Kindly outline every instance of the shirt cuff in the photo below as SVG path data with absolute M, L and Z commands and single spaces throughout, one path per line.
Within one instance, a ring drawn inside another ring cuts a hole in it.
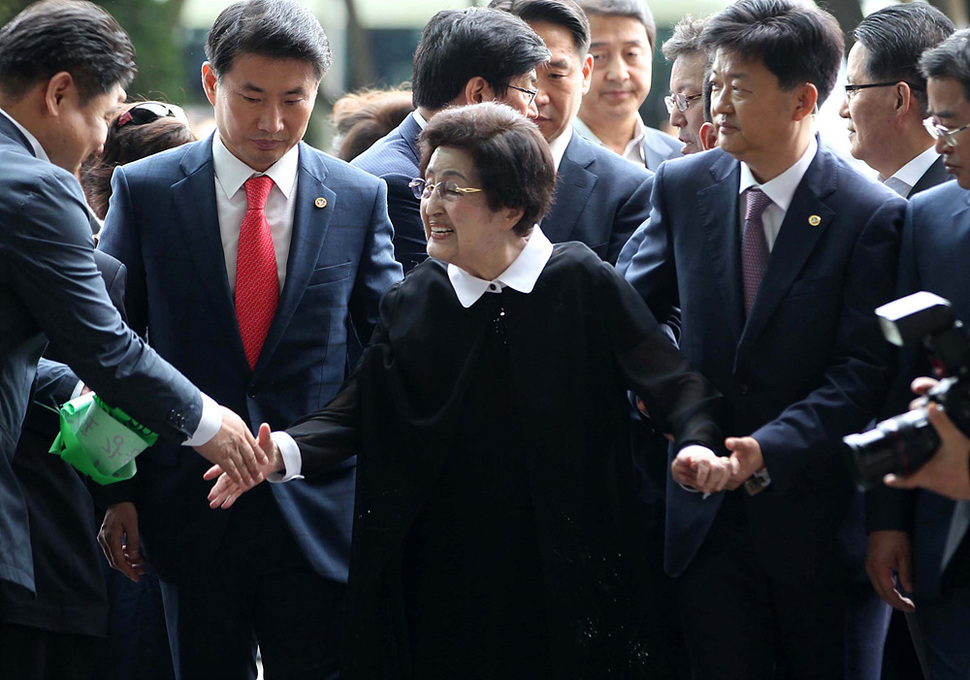
M 298 445 L 290 435 L 282 431 L 276 431 L 271 434 L 272 439 L 280 451 L 285 467 L 284 472 L 275 472 L 268 475 L 267 480 L 272 483 L 281 483 L 296 479 L 303 479 L 302 471 L 302 457 Z
M 83 389 L 85 385 L 84 382 L 79 380 L 77 384 L 74 388 L 71 394 L 69 401 L 73 400 L 80 396 Z
M 203 409 L 199 424 L 192 436 L 182 444 L 182 445 L 193 447 L 201 446 L 209 442 L 219 431 L 222 425 L 222 412 L 219 404 L 205 394 L 200 392 L 203 404 Z

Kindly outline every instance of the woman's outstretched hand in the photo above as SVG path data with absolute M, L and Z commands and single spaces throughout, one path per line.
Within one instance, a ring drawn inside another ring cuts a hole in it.
M 204 475 L 204 479 L 209 480 L 218 478 L 208 495 L 210 508 L 230 508 L 241 495 L 261 482 L 270 474 L 285 469 L 279 449 L 271 438 L 271 428 L 264 422 L 260 427 L 257 440 L 257 445 L 266 458 L 268 462 L 259 465 L 258 471 L 251 483 L 243 483 L 235 481 L 218 465 L 212 466 Z

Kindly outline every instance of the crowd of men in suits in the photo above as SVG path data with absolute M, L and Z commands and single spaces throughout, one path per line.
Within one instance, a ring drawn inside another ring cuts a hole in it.
M 498 100 L 535 120 L 557 163 L 556 198 L 541 228 L 552 242 L 580 241 L 624 275 L 689 360 L 724 396 L 725 449 L 670 471 L 666 441 L 636 409 L 642 514 L 656 546 L 657 574 L 672 595 L 657 614 L 686 645 L 679 672 L 691 678 L 878 678 L 891 607 L 905 611 L 927 678 L 970 678 L 970 504 L 969 446 L 897 486 L 929 485 L 936 491 L 880 488 L 862 500 L 845 471 L 840 439 L 906 407 L 911 379 L 931 371 L 921 359 L 901 360 L 880 334 L 875 307 L 924 288 L 950 299 L 958 317 L 970 320 L 965 263 L 970 247 L 970 34 L 922 1 L 895 5 L 872 13 L 854 30 L 842 107 L 853 155 L 878 173 L 878 182 L 862 176 L 818 137 L 814 114 L 834 90 L 846 42 L 832 15 L 785 0 L 740 0 L 707 19 L 684 18 L 662 49 L 672 68 L 666 105 L 677 138 L 646 126 L 638 112 L 650 90 L 657 27 L 644 0 L 493 0 L 491 6 L 440 11 L 426 24 L 413 58 L 413 111 L 399 126 L 348 165 L 302 142 L 332 51 L 318 19 L 292 0 L 241 0 L 220 13 L 208 37 L 201 82 L 217 121 L 212 137 L 116 169 L 96 265 L 88 210 L 75 176 L 81 162 L 97 150 L 136 67 L 130 38 L 104 10 L 84 0 L 45 0 L 25 9 L 0 34 L 0 678 L 90 678 L 106 614 L 72 616 L 30 607 L 51 573 L 31 542 L 32 519 L 13 458 L 29 402 L 65 401 L 88 387 L 158 433 L 163 441 L 140 456 L 135 478 L 93 491 L 105 513 L 100 536 L 110 563 L 136 580 L 147 559 L 159 576 L 176 677 L 254 678 L 257 640 L 267 678 L 337 678 L 354 504 L 354 462 L 325 477 L 259 485 L 227 511 L 210 510 L 203 475 L 212 462 L 249 485 L 262 479 L 253 432 L 263 421 L 280 430 L 333 399 L 375 326 L 382 292 L 427 258 L 425 230 L 411 182 L 419 177 L 420 131 L 444 108 Z M 125 272 L 123 318 L 108 295 Z M 964 446 L 959 432 L 946 430 L 944 453 Z M 61 363 L 39 359 L 49 340 Z

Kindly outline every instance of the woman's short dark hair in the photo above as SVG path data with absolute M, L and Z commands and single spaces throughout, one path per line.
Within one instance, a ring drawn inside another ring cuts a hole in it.
M 790 90 L 805 82 L 813 83 L 818 91 L 819 106 L 828 96 L 834 87 L 843 56 L 844 38 L 836 18 L 824 10 L 797 5 L 789 0 L 738 0 L 711 18 L 702 35 L 702 46 L 713 55 L 717 50 L 722 49 L 750 59 L 760 59 L 768 70 L 776 76 L 782 89 Z
M 643 25 L 647 33 L 650 49 L 653 50 L 656 40 L 657 30 L 655 20 L 649 7 L 645 0 L 580 0 L 580 5 L 587 16 L 627 17 L 635 19 Z
M 401 124 L 413 109 L 411 90 L 401 87 L 392 90 L 368 89 L 344 95 L 334 104 L 332 118 L 338 134 L 334 144 L 338 157 L 348 162 L 362 153 Z
M 523 209 L 523 216 L 513 229 L 518 235 L 527 235 L 535 224 L 548 212 L 554 195 L 556 182 L 555 166 L 547 143 L 536 126 L 526 118 L 509 107 L 494 101 L 466 106 L 446 109 L 434 116 L 420 136 L 421 159 L 420 170 L 424 174 L 433 153 L 438 147 L 449 147 L 461 150 L 471 155 L 481 183 L 480 188 L 485 190 L 489 208 L 495 212 L 505 208 Z
M 954 33 L 938 46 L 926 51 L 921 57 L 919 67 L 925 78 L 953 78 L 963 86 L 965 99 L 970 100 L 970 29 L 964 29 Z
M 32 4 L 17 15 L 0 30 L 0 90 L 12 98 L 19 98 L 38 82 L 45 81 L 61 71 L 70 73 L 78 90 L 82 105 L 94 97 L 104 94 L 117 85 L 127 87 L 136 73 L 134 48 L 128 35 L 106 10 L 86 0 L 46 0 Z
M 219 14 L 207 37 L 204 52 L 218 78 L 229 72 L 236 58 L 244 54 L 254 54 L 275 59 L 293 59 L 311 63 L 318 81 L 326 74 L 332 64 L 332 55 L 328 39 L 319 21 L 308 9 L 291 0 L 241 0 L 228 7 Z
M 550 53 L 542 41 L 522 19 L 501 10 L 477 7 L 461 10 L 443 10 L 434 15 L 423 30 L 413 61 L 412 91 L 415 106 L 436 110 L 443 108 L 459 96 L 468 81 L 476 76 L 484 78 L 499 97 L 504 97 L 510 80 L 530 71 L 550 58 Z
M 866 49 L 867 57 L 864 66 L 866 74 L 876 81 L 901 80 L 915 87 L 913 92 L 925 114 L 927 104 L 926 91 L 926 80 L 919 71 L 918 64 L 920 57 L 926 50 L 939 44 L 956 30 L 952 21 L 938 9 L 924 2 L 917 1 L 888 6 L 870 14 L 852 32 L 858 42 Z
M 174 117 L 161 117 L 143 124 L 128 124 L 119 126 L 118 121 L 127 111 L 143 102 L 124 106 L 109 126 L 102 154 L 87 160 L 81 167 L 81 182 L 88 204 L 99 218 L 104 219 L 107 211 L 111 192 L 110 180 L 115 167 L 129 163 L 165 150 L 195 141 L 194 134 L 185 122 Z
M 583 60 L 590 49 L 590 29 L 588 19 L 580 6 L 573 0 L 492 0 L 488 7 L 503 10 L 521 18 L 528 23 L 545 22 L 566 29 L 571 35 L 575 49 Z

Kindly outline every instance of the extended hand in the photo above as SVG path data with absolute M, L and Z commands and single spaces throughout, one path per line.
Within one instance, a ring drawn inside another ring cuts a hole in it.
M 701 449 L 685 450 L 679 452 L 672 464 L 671 469 L 674 480 L 684 486 L 692 487 L 706 494 L 715 493 L 723 490 L 734 472 L 734 463 L 728 457 L 719 457 L 709 450 Z
M 269 462 L 265 454 L 257 445 L 256 441 L 245 422 L 231 410 L 221 406 L 223 415 L 221 428 L 211 440 L 202 446 L 195 447 L 196 451 L 209 461 L 217 465 L 234 481 L 249 488 L 262 481 L 260 468 Z
M 922 487 L 956 500 L 970 500 L 970 439 L 959 430 L 936 403 L 927 405 L 928 417 L 930 422 L 940 436 L 941 445 L 931 458 L 921 467 L 912 474 L 904 477 L 887 474 L 883 481 L 889 486 L 896 488 L 911 488 Z
M 752 437 L 730 437 L 725 440 L 725 447 L 732 452 L 731 460 L 735 462 L 732 475 L 726 486 L 730 490 L 734 490 L 740 486 L 755 472 L 764 467 L 764 461 L 759 442 Z
M 240 483 L 227 475 L 217 463 L 204 474 L 205 480 L 218 479 L 208 495 L 211 508 L 230 508 L 240 495 L 256 485 L 269 474 L 285 469 L 279 449 L 271 437 L 271 429 L 268 424 L 264 423 L 260 427 L 257 445 L 261 454 L 268 462 L 260 466 L 257 476 L 258 480 L 251 484 Z
M 108 507 L 98 537 L 98 541 L 111 567 L 121 572 L 133 581 L 138 582 L 141 575 L 145 573 L 144 561 L 139 552 L 140 543 L 137 510 L 132 502 L 121 502 Z
M 909 592 L 913 591 L 912 574 L 911 541 L 908 533 L 892 530 L 883 530 L 870 532 L 867 550 L 866 570 L 873 587 L 879 596 L 894 608 L 906 612 L 912 612 L 915 608 L 912 600 L 903 596 L 896 587 L 893 573 L 897 574 L 901 588 Z

